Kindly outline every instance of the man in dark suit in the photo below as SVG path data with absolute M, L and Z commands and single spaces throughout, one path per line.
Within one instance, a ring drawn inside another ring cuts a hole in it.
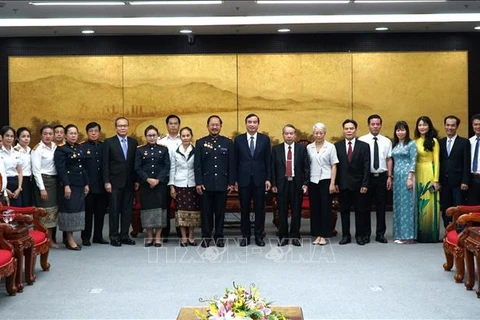
M 251 231 L 250 220 L 250 210 L 252 198 L 255 214 L 255 221 L 254 230 L 255 242 L 257 246 L 266 246 L 263 238 L 263 234 L 265 223 L 265 191 L 269 191 L 271 186 L 270 180 L 271 168 L 271 147 L 269 137 L 258 132 L 258 128 L 260 120 L 258 116 L 254 114 L 248 114 L 245 119 L 246 128 L 247 132 L 236 137 L 234 141 L 235 164 L 237 180 L 235 184 L 235 190 L 239 192 L 239 196 L 241 211 L 241 225 L 242 239 L 239 246 L 246 246 L 250 244 Z
M 216 115 L 211 115 L 207 121 L 207 127 L 209 135 L 197 140 L 195 151 L 194 165 L 196 189 L 201 196 L 202 236 L 201 246 L 205 248 L 209 246 L 211 240 L 213 225 L 215 229 L 214 239 L 218 247 L 224 247 L 225 243 L 223 237 L 223 228 L 226 204 L 227 191 L 230 192 L 234 187 L 235 178 L 234 161 L 234 152 L 233 143 L 230 139 L 220 135 L 222 125 L 222 121 L 220 117 Z
M 123 244 L 130 245 L 135 245 L 135 241 L 128 237 L 128 233 L 131 221 L 131 217 L 133 202 L 133 195 L 134 187 L 139 188 L 135 178 L 134 169 L 135 154 L 138 144 L 137 140 L 127 136 L 129 123 L 125 117 L 120 117 L 115 120 L 116 135 L 105 140 L 103 148 L 103 163 L 102 165 L 105 190 L 109 193 L 109 229 L 110 245 L 119 247 Z M 120 233 L 119 230 L 119 219 L 120 221 Z
M 286 246 L 289 242 L 289 238 L 292 238 L 292 244 L 295 246 L 301 246 L 300 237 L 301 214 L 302 194 L 306 193 L 309 177 L 309 160 L 306 148 L 298 143 L 295 143 L 296 133 L 296 128 L 290 124 L 286 124 L 282 131 L 284 142 L 273 147 L 272 152 L 272 172 L 271 176 L 272 186 L 272 192 L 277 194 L 277 198 L 279 213 L 279 246 Z M 288 230 L 288 211 L 289 207 L 291 211 L 291 220 L 290 233 Z
M 93 243 L 104 244 L 110 243 L 104 239 L 102 234 L 104 223 L 104 217 L 106 210 L 108 200 L 104 185 L 102 172 L 103 154 L 103 142 L 99 140 L 101 130 L 101 126 L 96 122 L 89 122 L 86 127 L 88 140 L 82 143 L 82 147 L 85 157 L 84 161 L 87 171 L 89 179 L 89 186 L 90 190 L 85 199 L 85 228 L 81 233 L 82 242 L 84 246 L 91 246 L 90 240 L 92 235 L 92 225 L 93 227 Z
M 339 163 L 337 165 L 336 187 L 340 194 L 339 198 L 342 223 L 342 231 L 343 235 L 339 244 L 343 245 L 351 242 L 350 226 L 350 210 L 353 205 L 355 214 L 356 241 L 360 246 L 365 244 L 364 238 L 365 234 L 364 221 L 365 217 L 368 213 L 368 198 L 367 194 L 370 176 L 370 149 L 369 144 L 356 139 L 357 121 L 350 119 L 346 119 L 342 124 L 345 139 L 335 143 Z
M 452 218 L 446 216 L 445 212 L 450 207 L 466 203 L 466 194 L 468 187 L 470 172 L 470 143 L 468 139 L 461 137 L 457 135 L 457 130 L 460 123 L 460 119 L 453 115 L 449 115 L 444 120 L 444 126 L 447 137 L 440 139 L 440 181 L 441 186 L 440 193 L 442 216 L 445 228 L 450 223 Z

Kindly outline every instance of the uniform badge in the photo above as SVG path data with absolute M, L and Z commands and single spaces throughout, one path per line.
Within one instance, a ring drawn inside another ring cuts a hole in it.
M 86 154 L 88 155 L 92 154 L 91 153 L 90 149 L 87 149 Z
M 148 156 L 148 151 L 145 151 L 144 154 L 146 156 Z

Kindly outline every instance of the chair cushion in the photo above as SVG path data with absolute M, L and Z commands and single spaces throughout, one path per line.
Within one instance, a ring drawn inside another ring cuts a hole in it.
M 310 208 L 310 204 L 309 199 L 308 197 L 304 196 L 302 202 L 302 209 L 308 209 Z
M 12 254 L 11 251 L 7 250 L 0 249 L 0 267 L 4 266 L 5 265 L 10 262 L 12 258 Z
M 45 233 L 35 230 L 29 230 L 30 234 L 32 237 L 35 245 L 42 243 L 44 240 L 45 242 L 46 237 Z
M 447 231 L 446 237 L 446 241 L 451 244 L 455 246 L 457 246 L 458 234 L 456 230 L 452 230 L 448 232 Z

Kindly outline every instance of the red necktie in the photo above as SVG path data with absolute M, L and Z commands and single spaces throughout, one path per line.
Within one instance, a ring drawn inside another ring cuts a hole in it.
M 351 162 L 352 158 L 352 145 L 351 140 L 349 143 L 348 141 L 348 145 L 347 158 L 349 163 Z
M 290 147 L 289 145 L 287 154 L 286 171 L 286 176 L 288 177 L 292 177 L 293 174 L 292 169 L 292 156 L 291 145 Z

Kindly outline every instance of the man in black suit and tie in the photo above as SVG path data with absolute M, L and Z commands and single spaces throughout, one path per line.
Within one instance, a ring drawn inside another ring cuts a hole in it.
M 306 148 L 302 145 L 295 143 L 296 133 L 296 128 L 290 124 L 286 124 L 282 130 L 284 142 L 273 147 L 272 152 L 272 176 L 271 180 L 273 193 L 277 193 L 277 198 L 279 213 L 279 246 L 286 246 L 289 242 L 289 238 L 292 238 L 292 245 L 301 247 L 300 235 L 302 194 L 306 193 L 309 177 L 309 160 Z M 291 220 L 290 233 L 288 230 L 288 210 L 289 206 L 291 211 Z
M 116 135 L 105 140 L 103 147 L 103 177 L 105 189 L 109 195 L 109 230 L 110 244 L 117 247 L 123 244 L 130 245 L 135 245 L 135 241 L 128 237 L 128 233 L 131 221 L 131 215 L 133 203 L 133 197 L 134 187 L 138 188 L 134 172 L 134 166 L 135 154 L 138 144 L 137 140 L 127 136 L 129 121 L 124 117 L 120 117 L 115 120 Z M 120 233 L 119 230 L 119 219 L 120 221 Z
M 470 143 L 468 139 L 461 137 L 457 135 L 457 130 L 460 123 L 460 119 L 453 115 L 449 115 L 444 120 L 444 126 L 447 137 L 440 139 L 440 181 L 441 186 L 440 193 L 442 216 L 445 228 L 450 223 L 452 218 L 446 216 L 445 212 L 450 207 L 465 204 L 468 187 L 470 172 Z
M 364 245 L 365 230 L 364 225 L 364 220 L 368 212 L 368 198 L 367 194 L 370 176 L 370 149 L 369 144 L 356 139 L 357 121 L 350 119 L 346 119 L 342 124 L 345 139 L 335 143 L 339 163 L 337 165 L 336 188 L 341 193 L 339 197 L 343 236 L 339 244 L 344 245 L 351 242 L 350 225 L 350 210 L 353 205 L 355 214 L 356 241 L 358 245 Z
M 250 220 L 250 205 L 253 198 L 255 217 L 254 233 L 256 246 L 266 246 L 263 237 L 263 232 L 265 224 L 265 191 L 269 191 L 271 186 L 270 180 L 271 168 L 271 147 L 269 137 L 258 132 L 258 128 L 260 120 L 258 116 L 254 114 L 248 114 L 245 119 L 246 128 L 247 132 L 236 137 L 234 141 L 235 164 L 237 180 L 235 184 L 235 189 L 239 192 L 239 196 L 241 211 L 241 225 L 242 239 L 239 246 L 246 246 L 250 244 L 251 231 Z
M 224 247 L 225 243 L 223 237 L 223 228 L 226 204 L 227 191 L 233 191 L 235 179 L 233 142 L 228 138 L 220 135 L 222 125 L 222 121 L 220 117 L 216 115 L 211 115 L 207 121 L 207 127 L 209 135 L 197 140 L 195 151 L 194 166 L 196 190 L 201 197 L 202 237 L 201 246 L 205 248 L 210 246 L 213 226 L 215 229 L 214 239 L 217 247 Z

